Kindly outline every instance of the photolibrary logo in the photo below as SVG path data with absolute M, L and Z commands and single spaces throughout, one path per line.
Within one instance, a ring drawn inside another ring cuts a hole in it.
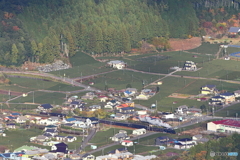
M 211 151 L 210 154 L 211 157 L 218 156 L 238 156 L 238 152 L 217 152 Z
M 213 151 L 211 151 L 210 154 L 211 157 L 214 157 L 215 156 L 215 152 Z

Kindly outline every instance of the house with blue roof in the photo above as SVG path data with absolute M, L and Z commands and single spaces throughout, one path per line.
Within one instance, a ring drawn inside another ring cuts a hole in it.
M 119 111 L 119 113 L 126 114 L 133 114 L 134 112 L 134 107 L 123 107 L 125 108 L 120 108 Z
M 42 105 L 38 106 L 38 109 L 43 112 L 48 112 L 52 110 L 53 108 L 54 107 L 50 105 L 52 104 L 40 104 Z
M 17 113 L 11 113 L 11 116 L 16 117 L 21 115 L 22 114 L 15 112 Z
M 73 101 L 70 103 L 70 107 L 75 108 L 77 108 L 83 105 L 83 103 L 79 101 Z
M 237 36 L 235 35 L 238 35 L 240 31 L 240 27 L 230 27 L 228 31 L 228 36 L 232 38 L 235 37 Z
M 221 105 L 225 104 L 225 98 L 220 96 L 214 96 L 210 98 L 209 101 L 209 105 Z
M 216 95 L 218 92 L 217 87 L 216 89 L 216 85 L 204 85 L 206 86 L 202 86 L 201 89 L 201 94 L 207 95 L 212 94 Z
M 62 142 L 57 144 L 56 144 L 51 147 L 51 152 L 55 153 L 59 153 L 62 154 L 60 153 L 64 154 L 64 155 L 68 153 L 68 145 Z
M 225 104 L 229 104 L 235 101 L 235 97 L 234 93 L 227 92 L 223 93 L 222 93 L 218 95 L 224 98 L 225 98 Z
M 68 123 L 75 123 L 73 122 L 77 121 L 77 119 L 72 117 L 73 118 L 67 118 L 66 121 Z
M 52 137 L 58 135 L 58 131 L 55 129 L 47 129 L 46 131 L 45 129 L 45 134 L 48 134 L 52 136 Z
M 131 91 L 127 90 L 125 92 L 124 90 L 124 95 L 125 97 L 129 97 L 132 93 Z
M 22 160 L 22 155 L 26 154 L 24 153 L 26 152 L 17 152 L 15 153 L 0 153 L 0 159 L 7 160 Z
M 11 116 L 7 116 L 3 119 L 6 121 L 10 121 L 15 120 L 18 118 L 16 117 Z

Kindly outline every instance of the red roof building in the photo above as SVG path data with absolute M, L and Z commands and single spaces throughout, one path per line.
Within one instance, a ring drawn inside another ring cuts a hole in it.
M 229 133 L 236 132 L 240 133 L 240 121 L 231 119 L 225 119 L 223 120 L 215 121 L 207 123 L 207 130 L 217 132 L 225 132 Z

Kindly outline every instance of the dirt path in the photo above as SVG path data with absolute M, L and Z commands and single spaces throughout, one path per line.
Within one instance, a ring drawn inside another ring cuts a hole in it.
M 17 92 L 9 90 L 0 90 L 0 94 L 9 95 L 9 94 L 14 96 L 18 96 L 23 94 L 21 92 Z

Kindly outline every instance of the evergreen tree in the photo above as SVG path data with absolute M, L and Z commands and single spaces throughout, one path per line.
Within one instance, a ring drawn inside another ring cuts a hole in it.
M 36 59 L 37 54 L 38 50 L 37 45 L 35 41 L 36 40 L 32 40 L 31 42 L 31 46 L 32 54 L 34 58 L 35 59 Z M 35 61 L 36 61 L 37 60 L 35 60 Z
M 18 54 L 19 52 L 15 43 L 13 43 L 11 51 L 11 63 L 16 64 L 18 59 Z

